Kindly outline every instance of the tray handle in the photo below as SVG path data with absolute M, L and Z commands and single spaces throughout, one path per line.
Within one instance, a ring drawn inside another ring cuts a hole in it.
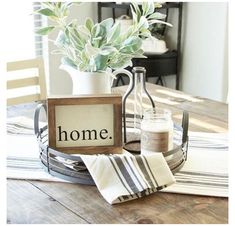
M 47 108 L 45 103 L 41 103 L 39 104 L 38 104 L 35 110 L 34 117 L 34 132 L 37 137 L 38 138 L 41 133 L 45 130 L 47 129 L 47 125 L 42 128 L 39 127 L 39 118 L 41 111 L 41 109 L 45 109 L 44 110 L 47 116 Z

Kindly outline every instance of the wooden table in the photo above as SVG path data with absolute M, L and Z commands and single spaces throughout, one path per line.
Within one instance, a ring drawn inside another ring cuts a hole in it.
M 121 204 L 113 205 L 109 205 L 103 198 L 95 186 L 91 186 L 66 183 L 33 181 L 27 180 L 8 180 L 7 185 L 7 223 L 58 223 L 62 224 L 77 223 L 94 223 L 98 224 L 103 223 L 131 223 L 152 223 L 156 224 L 163 223 L 171 224 L 196 223 L 200 224 L 205 223 L 223 224 L 228 223 L 228 198 L 223 198 L 165 193 L 156 193 L 140 199 Z M 168 107 L 173 113 L 174 120 L 180 122 L 183 108 L 190 112 L 190 131 L 220 132 L 226 132 L 228 128 L 228 121 L 227 104 L 188 95 L 181 92 L 150 84 L 147 87 L 158 107 Z M 117 87 L 114 91 L 123 93 L 127 87 Z

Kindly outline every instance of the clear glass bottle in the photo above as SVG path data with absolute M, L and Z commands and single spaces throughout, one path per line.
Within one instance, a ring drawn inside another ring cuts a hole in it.
M 169 110 L 165 109 L 160 109 L 152 108 L 152 109 L 145 110 L 143 119 L 141 123 L 141 154 L 145 154 L 157 152 L 165 152 L 173 149 L 173 122 L 171 117 L 171 113 Z
M 133 152 L 140 152 L 140 147 L 141 127 L 141 122 L 143 118 L 144 109 L 143 105 L 143 99 L 146 95 L 154 109 L 155 105 L 151 97 L 146 88 L 146 72 L 145 68 L 141 67 L 134 67 L 132 71 L 132 75 L 130 79 L 130 83 L 129 88 L 127 92 L 123 98 L 123 102 L 124 134 L 124 149 Z M 126 100 L 128 103 L 128 109 L 126 106 Z M 128 97 L 133 96 L 129 101 Z
M 145 73 L 145 69 L 139 68 L 140 67 L 136 67 L 133 69 L 134 79 L 134 87 L 135 87 L 133 91 L 134 96 L 133 111 L 133 126 L 136 139 L 140 139 L 141 130 L 140 129 L 141 121 L 143 117 L 143 100 L 144 88 L 143 86 L 145 82 L 144 77 L 143 69 Z

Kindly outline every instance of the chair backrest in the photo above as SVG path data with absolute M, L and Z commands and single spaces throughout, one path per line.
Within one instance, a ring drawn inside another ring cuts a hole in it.
M 12 72 L 15 74 L 21 71 L 21 74 L 18 78 L 10 79 L 8 76 L 7 83 L 7 90 L 13 93 L 17 94 L 12 97 L 7 96 L 7 105 L 13 105 L 31 102 L 36 101 L 45 100 L 47 96 L 47 92 L 45 76 L 44 63 L 42 58 L 36 58 L 34 59 L 24 60 L 20 61 L 8 62 L 7 65 L 7 72 Z M 36 69 L 37 73 L 35 76 L 34 74 L 27 76 L 22 75 L 25 71 L 25 70 L 29 70 Z M 34 88 L 35 89 L 31 89 L 29 88 Z M 27 89 L 27 92 L 23 92 L 26 91 Z

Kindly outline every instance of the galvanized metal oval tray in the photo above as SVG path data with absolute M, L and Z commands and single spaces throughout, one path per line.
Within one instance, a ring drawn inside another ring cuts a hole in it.
M 85 184 L 90 185 L 95 185 L 95 184 L 90 174 L 82 160 L 80 156 L 71 154 L 64 153 L 49 147 L 48 142 L 48 130 L 47 126 L 40 128 L 39 125 L 39 118 L 41 110 L 43 109 L 46 111 L 46 104 L 39 104 L 35 110 L 34 121 L 34 131 L 38 141 L 41 162 L 43 166 L 48 173 L 61 179 L 75 183 Z M 184 164 L 187 159 L 188 139 L 188 112 L 183 112 L 182 126 L 175 125 L 177 130 L 182 134 L 181 141 L 182 141 L 180 145 L 175 145 L 174 149 L 163 153 L 169 167 L 173 173 L 177 172 L 182 168 Z

